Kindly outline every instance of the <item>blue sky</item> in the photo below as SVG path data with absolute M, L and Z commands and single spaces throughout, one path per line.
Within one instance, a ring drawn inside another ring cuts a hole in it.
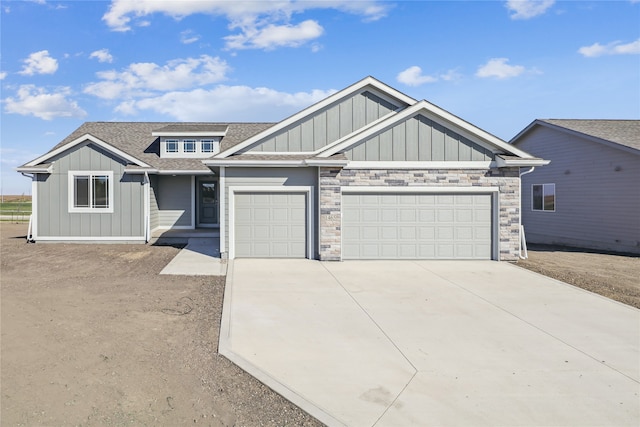
M 1 191 L 5 194 L 30 194 L 30 181 L 12 169 L 44 153 L 85 121 L 278 121 L 370 74 L 414 98 L 427 100 L 508 141 L 535 118 L 640 118 L 640 0 L 608 1 L 367 1 L 339 0 L 295 1 L 179 1 L 123 0 L 101 1 L 3 1 L 0 5 L 1 56 L 0 63 L 0 130 Z

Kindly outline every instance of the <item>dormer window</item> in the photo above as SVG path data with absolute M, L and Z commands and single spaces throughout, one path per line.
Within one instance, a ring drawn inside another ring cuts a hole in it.
M 185 140 L 184 141 L 184 153 L 195 153 L 196 151 L 196 140 L 192 139 L 187 139 Z
M 203 153 L 211 153 L 215 152 L 214 140 L 212 139 L 203 139 L 201 142 L 201 149 Z
M 228 128 L 227 124 L 185 123 L 172 124 L 157 130 L 153 131 L 152 135 L 160 138 L 160 157 L 177 158 L 208 158 L 220 151 L 220 142 L 225 136 Z
M 178 153 L 179 151 L 179 141 L 176 139 L 166 139 L 165 142 L 166 152 L 169 153 Z

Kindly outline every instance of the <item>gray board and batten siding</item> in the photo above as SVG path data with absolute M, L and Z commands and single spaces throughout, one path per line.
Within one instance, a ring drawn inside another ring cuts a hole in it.
M 88 238 L 94 237 L 98 240 L 105 237 L 115 238 L 122 237 L 124 241 L 133 238 L 144 240 L 144 176 L 124 174 L 125 162 L 116 156 L 91 143 L 82 143 L 52 158 L 52 174 L 37 174 L 37 196 L 38 237 L 55 237 L 72 239 L 77 237 Z M 113 213 L 69 213 L 69 171 L 113 171 Z
M 230 246 L 230 239 L 234 237 L 230 233 L 230 220 L 229 216 L 234 210 L 230 205 L 230 189 L 244 190 L 240 187 L 247 187 L 247 191 L 242 191 L 243 194 L 275 194 L 275 192 L 265 191 L 260 191 L 259 187 L 278 188 L 278 194 L 286 194 L 286 187 L 310 187 L 314 189 L 317 185 L 318 175 L 317 168 L 242 168 L 230 167 L 225 169 L 225 197 L 224 204 L 230 208 L 225 209 L 224 233 L 225 237 L 225 248 L 228 253 Z M 314 224 L 306 224 L 306 227 L 313 227 L 314 233 L 314 241 L 318 243 L 318 217 L 314 214 Z M 318 194 L 315 190 L 311 204 L 311 209 L 316 212 L 318 204 Z M 313 253 L 305 256 L 314 259 L 318 257 L 317 248 L 314 248 Z M 254 198 L 254 201 L 273 200 L 273 196 L 269 199 Z M 290 192 L 300 194 L 299 190 Z
M 640 155 L 583 137 L 537 125 L 516 143 L 517 147 L 539 157 L 552 160 L 550 164 L 522 177 L 522 219 L 528 243 L 556 244 L 624 252 L 640 253 Z M 544 184 L 555 183 L 555 211 L 532 211 L 532 184 Z
M 329 106 L 289 126 L 266 139 L 257 142 L 242 152 L 313 152 L 373 122 L 405 105 L 399 102 L 386 99 L 370 90 L 358 93 L 353 96 Z
M 493 161 L 493 153 L 488 149 L 419 114 L 391 127 L 364 141 L 345 152 L 348 159 L 356 161 Z

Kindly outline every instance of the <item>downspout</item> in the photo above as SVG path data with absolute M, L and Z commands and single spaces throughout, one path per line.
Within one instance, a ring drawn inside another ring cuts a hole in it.
M 523 172 L 519 172 L 519 234 L 519 259 L 527 259 L 528 255 L 526 245 L 526 240 L 524 230 L 522 223 L 522 176 L 523 176 L 532 172 L 535 170 L 535 165 L 528 170 Z M 522 252 L 524 248 L 524 253 Z
M 144 178 L 143 182 L 144 188 L 144 223 L 145 243 L 148 243 L 150 239 L 150 188 L 150 181 L 147 170 L 144 173 Z
M 37 217 L 37 213 L 36 174 L 31 175 L 21 172 L 22 175 L 31 179 L 32 181 L 32 212 L 29 219 L 29 224 L 26 239 L 27 243 L 31 243 L 35 242 L 33 235 L 36 234 L 37 228 L 37 223 L 36 219 Z

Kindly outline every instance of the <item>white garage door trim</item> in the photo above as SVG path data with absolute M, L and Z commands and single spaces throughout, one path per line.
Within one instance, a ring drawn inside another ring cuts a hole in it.
M 228 188 L 229 192 L 229 259 L 235 259 L 235 197 L 236 193 L 306 193 L 306 218 L 307 222 L 306 233 L 306 240 L 307 244 L 306 251 L 306 258 L 313 259 L 314 253 L 313 249 L 314 245 L 314 222 L 312 205 L 314 198 L 314 194 L 313 187 L 309 186 L 232 186 Z
M 341 195 L 353 193 L 408 194 L 406 193 L 419 194 L 485 194 L 492 195 L 492 201 L 491 212 L 492 218 L 491 243 L 491 259 L 497 260 L 499 256 L 499 214 L 500 210 L 499 201 L 499 187 L 454 187 L 438 186 L 440 187 L 426 186 L 384 187 L 378 186 L 351 186 L 341 188 Z M 341 228 L 344 232 L 343 221 L 341 216 Z M 341 247 L 343 247 L 342 242 L 343 237 L 341 235 Z

